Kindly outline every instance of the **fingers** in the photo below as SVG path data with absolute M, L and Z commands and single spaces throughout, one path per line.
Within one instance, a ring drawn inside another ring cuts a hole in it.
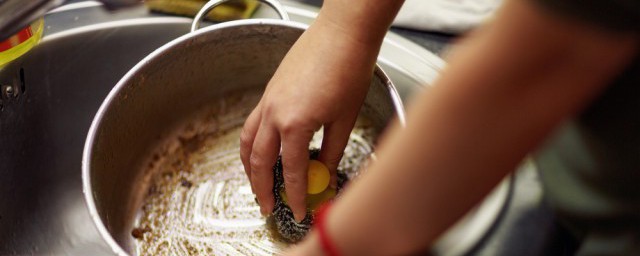
M 254 140 L 258 130 L 259 125 L 261 120 L 260 115 L 261 109 L 259 104 L 251 113 L 246 120 L 243 127 L 242 131 L 240 135 L 240 155 L 243 166 L 246 174 L 249 180 L 251 180 L 251 173 L 250 158 L 252 150 Z M 252 184 L 252 190 L 254 194 L 255 191 Z
M 353 122 L 347 122 L 336 122 L 329 125 L 325 125 L 324 129 L 324 133 L 321 150 L 318 160 L 325 164 L 328 168 L 331 175 L 330 185 L 333 189 L 337 187 L 337 168 L 343 155 L 346 146 L 348 142 L 349 136 L 353 127 Z
M 265 216 L 272 213 L 274 205 L 273 186 L 274 178 L 273 167 L 277 159 L 280 147 L 280 137 L 276 130 L 273 126 L 262 124 L 256 134 L 249 160 L 250 168 L 250 180 L 255 193 L 261 208 L 261 213 Z
M 284 133 L 282 136 L 282 152 L 283 174 L 288 203 L 294 213 L 294 217 L 297 222 L 301 222 L 304 218 L 306 214 L 306 205 L 305 201 L 307 192 L 307 170 L 309 162 L 309 155 L 308 146 L 313 134 L 313 130 L 309 131 L 295 130 L 295 133 Z

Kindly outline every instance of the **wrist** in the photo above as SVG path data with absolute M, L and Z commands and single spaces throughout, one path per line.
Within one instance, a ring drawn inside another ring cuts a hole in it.
M 402 0 L 372 1 L 334 0 L 325 0 L 321 9 L 315 22 L 324 27 L 330 27 L 338 36 L 342 36 L 350 39 L 355 43 L 359 44 L 366 47 L 371 46 L 379 48 L 388 29 L 404 1 Z

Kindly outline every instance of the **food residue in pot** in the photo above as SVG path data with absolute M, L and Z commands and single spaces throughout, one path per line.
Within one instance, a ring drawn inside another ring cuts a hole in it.
M 227 97 L 186 123 L 175 135 L 168 138 L 161 152 L 155 152 L 147 166 L 149 174 L 152 178 L 147 190 L 131 234 L 134 238 L 135 252 L 140 255 L 270 255 L 279 253 L 288 245 L 269 229 L 265 219 L 261 215 L 239 157 L 239 136 L 245 119 L 261 97 L 261 93 L 256 91 Z M 377 132 L 368 120 L 360 117 L 350 137 L 340 168 L 352 179 L 356 176 L 361 164 L 371 153 Z M 311 143 L 312 147 L 320 147 L 322 133 L 318 132 Z

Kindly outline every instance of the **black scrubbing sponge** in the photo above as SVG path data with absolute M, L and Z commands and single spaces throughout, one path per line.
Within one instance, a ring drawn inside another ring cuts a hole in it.
M 273 192 L 275 199 L 275 204 L 272 217 L 278 232 L 284 239 L 290 242 L 299 242 L 308 232 L 313 223 L 313 209 L 308 207 L 306 216 L 300 224 L 296 222 L 292 211 L 286 202 L 286 198 L 283 198 L 284 194 L 284 186 L 283 169 L 280 156 L 273 168 L 274 174 L 274 185 Z M 348 180 L 346 175 L 338 169 L 338 184 L 336 193 L 339 193 Z M 310 149 L 310 159 L 317 159 L 319 153 L 319 149 Z M 309 194 L 307 199 L 309 202 Z

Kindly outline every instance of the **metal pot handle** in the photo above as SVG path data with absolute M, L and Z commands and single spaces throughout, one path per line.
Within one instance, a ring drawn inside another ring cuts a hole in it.
M 231 0 L 211 0 L 205 4 L 195 17 L 191 27 L 191 32 L 195 31 L 200 28 L 200 24 L 205 16 L 212 10 L 219 5 L 226 2 Z M 289 17 L 283 6 L 276 0 L 257 0 L 273 8 L 277 13 L 282 20 L 289 21 Z

